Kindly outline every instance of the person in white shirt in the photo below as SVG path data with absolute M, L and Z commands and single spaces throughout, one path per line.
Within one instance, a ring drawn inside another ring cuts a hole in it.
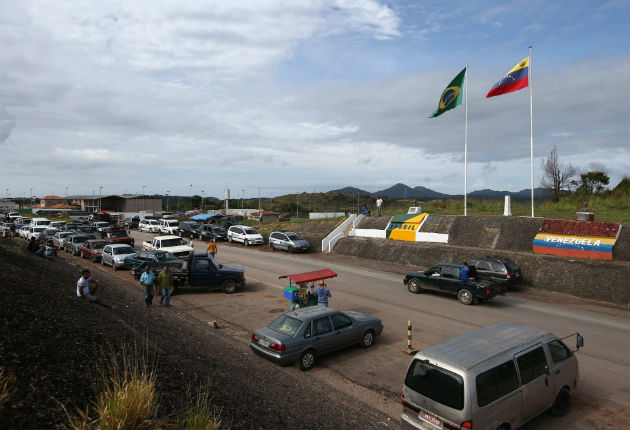
M 381 208 L 383 201 L 379 196 L 376 201 L 377 210 L 379 218 L 381 215 Z
M 117 307 L 108 304 L 95 297 L 94 294 L 101 285 L 97 280 L 92 280 L 90 276 L 90 271 L 86 269 L 82 270 L 82 275 L 77 282 L 77 288 L 76 292 L 78 297 L 83 299 L 100 305 L 111 309 L 115 309 Z

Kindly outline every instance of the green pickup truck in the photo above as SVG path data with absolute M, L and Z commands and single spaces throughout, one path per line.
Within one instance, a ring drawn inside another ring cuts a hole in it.
M 403 282 L 411 293 L 417 294 L 424 290 L 431 290 L 449 293 L 457 296 L 460 303 L 467 305 L 471 305 L 478 302 L 483 303 L 496 296 L 505 294 L 507 287 L 506 282 L 490 283 L 475 282 L 471 272 L 471 279 L 465 282 L 460 280 L 460 274 L 461 266 L 453 264 L 436 264 L 426 271 L 406 274 L 404 277 Z

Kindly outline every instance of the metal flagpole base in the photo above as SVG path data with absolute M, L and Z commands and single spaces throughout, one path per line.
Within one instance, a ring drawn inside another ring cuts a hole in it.
M 412 356 L 410 355 L 414 355 L 420 350 L 414 349 L 406 349 L 406 348 L 401 351 L 406 354 Z

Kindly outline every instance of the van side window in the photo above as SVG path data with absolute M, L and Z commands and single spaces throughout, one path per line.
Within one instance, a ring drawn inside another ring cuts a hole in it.
M 518 357 L 517 360 L 521 378 L 521 382 L 523 385 L 543 375 L 547 372 L 547 364 L 545 355 L 542 346 Z
M 559 340 L 556 339 L 548 343 L 548 345 L 551 355 L 553 364 L 555 364 L 564 360 L 571 357 L 572 355 L 571 351 Z
M 510 360 L 477 376 L 476 380 L 477 400 L 480 408 L 512 392 L 519 387 L 519 383 L 518 378 L 513 360 Z

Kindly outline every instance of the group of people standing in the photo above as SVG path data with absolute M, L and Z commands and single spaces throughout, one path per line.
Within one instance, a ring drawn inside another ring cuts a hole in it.
M 143 286 L 145 303 L 147 307 L 152 306 L 154 295 L 154 288 L 156 295 L 159 291 L 160 297 L 160 302 L 159 304 L 161 307 L 166 299 L 165 306 L 169 307 L 171 306 L 170 302 L 171 292 L 173 288 L 173 277 L 168 268 L 168 266 L 164 266 L 157 278 L 148 265 L 145 269 L 140 278 L 140 284 Z

